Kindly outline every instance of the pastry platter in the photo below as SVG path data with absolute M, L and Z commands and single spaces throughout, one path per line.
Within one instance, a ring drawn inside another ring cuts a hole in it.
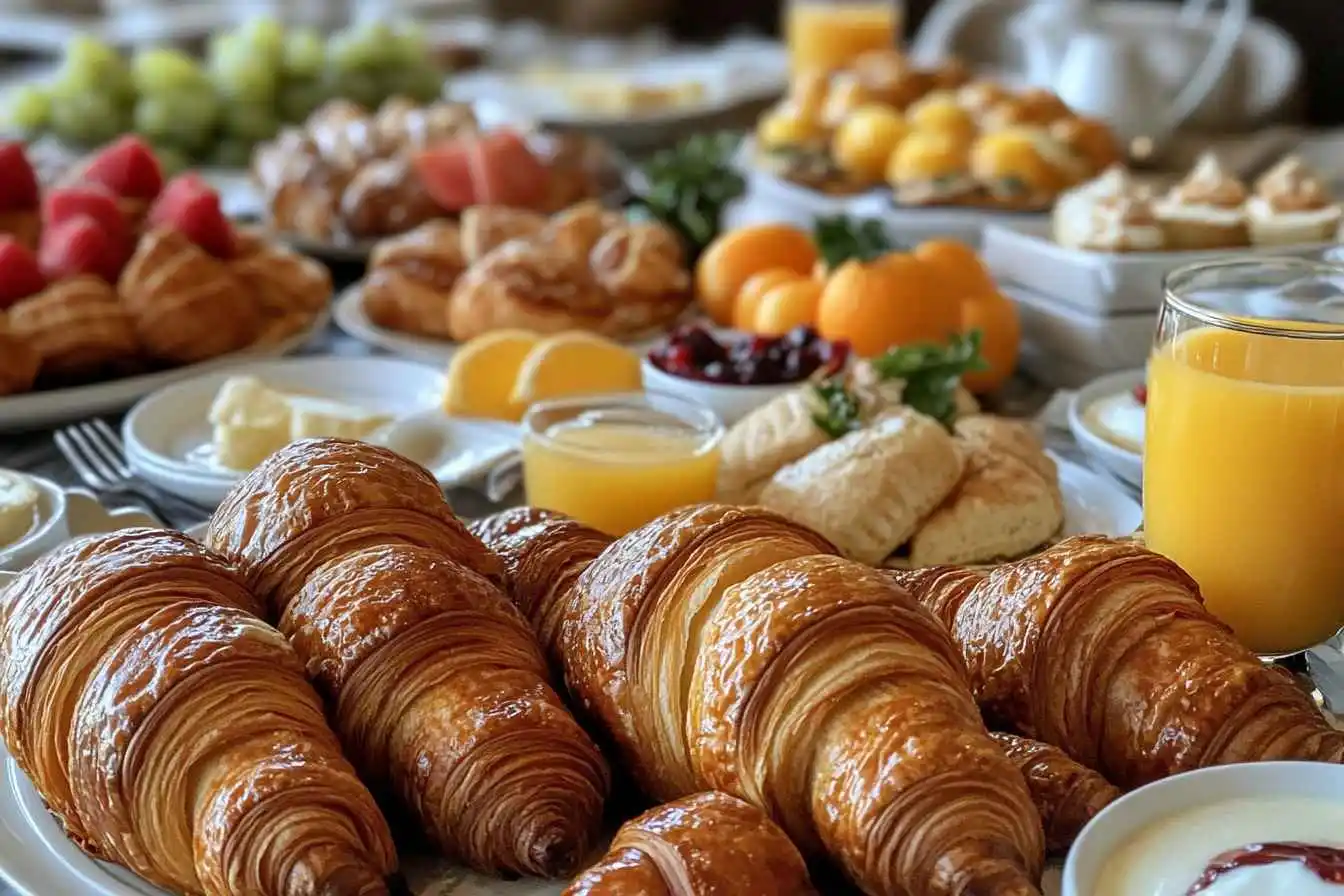
M 141 398 L 161 388 L 211 372 L 225 370 L 248 364 L 258 359 L 280 357 L 297 351 L 328 326 L 328 312 L 321 312 L 300 331 L 271 344 L 255 347 L 191 365 L 81 386 L 47 390 L 0 398 L 0 432 L 28 431 L 122 410 Z

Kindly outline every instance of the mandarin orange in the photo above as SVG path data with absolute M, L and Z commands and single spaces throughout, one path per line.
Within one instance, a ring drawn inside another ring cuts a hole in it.
M 812 327 L 816 323 L 818 307 L 825 285 L 811 278 L 800 278 L 774 287 L 765 293 L 756 311 L 752 332 L 764 335 L 781 335 L 798 326 L 807 325 Z
M 932 239 L 919 244 L 913 251 L 913 255 L 928 266 L 938 278 L 942 287 L 942 294 L 949 300 L 956 302 L 967 296 L 997 289 L 992 276 L 974 248 L 957 240 L 949 239 Z
M 894 346 L 924 342 L 943 342 L 960 329 L 960 309 L 957 303 L 943 300 L 939 288 L 939 281 L 933 270 L 911 254 L 894 253 L 872 263 L 851 260 L 840 267 L 826 283 L 817 311 L 817 329 L 825 339 L 846 339 L 860 356 L 875 356 Z
M 965 374 L 962 379 L 963 385 L 972 393 L 983 394 L 995 391 L 1011 377 L 1017 365 L 1021 341 L 1021 325 L 1018 310 L 1014 302 L 995 289 L 967 296 L 960 302 L 962 332 L 979 329 L 982 335 L 981 354 L 987 363 L 987 369 Z
M 749 331 L 753 329 L 757 310 L 766 293 L 775 287 L 785 283 L 800 279 L 800 273 L 789 268 L 771 268 L 756 274 L 746 281 L 738 295 L 735 303 L 732 324 L 735 329 Z
M 819 255 L 810 235 L 797 227 L 784 224 L 763 224 L 744 227 L 723 233 L 710 244 L 696 265 L 695 278 L 697 297 L 703 309 L 715 322 L 726 326 L 731 324 L 737 298 L 746 282 L 757 273 L 773 268 L 787 268 L 803 275 L 810 273 Z

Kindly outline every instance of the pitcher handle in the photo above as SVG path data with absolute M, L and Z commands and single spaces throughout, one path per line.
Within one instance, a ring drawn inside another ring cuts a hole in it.
M 1175 131 L 1203 104 L 1227 69 L 1239 45 L 1250 18 L 1251 0 L 1225 0 L 1223 14 L 1208 53 L 1196 68 L 1190 79 L 1168 108 L 1161 136 L 1165 137 Z M 1196 18 L 1211 11 L 1214 4 L 1211 0 L 1191 0 L 1182 6 L 1182 19 L 1194 22 Z

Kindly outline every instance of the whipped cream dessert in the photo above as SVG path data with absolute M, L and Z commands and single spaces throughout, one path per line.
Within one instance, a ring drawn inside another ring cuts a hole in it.
M 37 521 L 39 498 L 38 490 L 31 480 L 20 474 L 8 471 L 0 471 L 0 550 L 15 544 L 31 532 Z
M 1153 197 L 1149 190 L 1136 184 L 1128 170 L 1116 164 L 1097 178 L 1063 194 L 1055 205 L 1052 221 L 1055 241 L 1062 246 L 1093 251 L 1156 251 L 1165 248 L 1165 237 L 1153 206 Z
M 1333 239 L 1340 225 L 1342 214 L 1341 206 L 1335 202 L 1323 180 L 1296 156 L 1289 156 L 1264 174 L 1255 184 L 1255 195 L 1246 203 L 1250 222 L 1252 242 L 1259 245 L 1289 245 L 1297 243 L 1321 242 Z
M 1142 831 L 1114 852 L 1103 867 L 1092 896 L 1344 896 L 1344 803 L 1306 797 L 1265 797 L 1226 801 L 1177 814 Z
M 1136 453 L 1142 454 L 1145 428 L 1146 407 L 1133 392 L 1121 392 L 1095 400 L 1087 406 L 1083 413 L 1084 422 L 1088 429 L 1108 442 L 1120 448 Z

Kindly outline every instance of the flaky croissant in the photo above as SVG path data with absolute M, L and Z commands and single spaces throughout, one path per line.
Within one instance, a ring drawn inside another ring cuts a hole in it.
M 809 881 L 806 865 L 794 844 L 761 810 L 731 796 L 713 791 L 690 796 L 655 808 L 621 826 L 605 857 L 573 881 L 563 896 L 714 896 L 731 893 L 779 896 L 811 896 L 817 892 Z
M 272 896 L 382 896 L 397 861 L 389 830 L 372 797 L 343 757 L 298 658 L 280 634 L 253 615 L 260 607 L 230 565 L 180 533 L 135 529 L 78 539 L 39 561 L 0 594 L 0 726 L 9 751 L 75 842 L 96 857 L 118 862 L 157 884 L 185 894 Z
M 140 348 L 130 317 L 111 286 L 97 277 L 81 276 L 56 282 L 39 294 L 23 299 L 9 310 L 9 319 L 11 334 L 37 352 L 40 359 L 39 376 L 59 382 L 80 381 L 129 368 L 139 358 Z
M 806 853 L 824 848 L 866 893 L 1035 895 L 1043 861 L 1043 832 L 1024 781 L 985 730 L 954 647 L 936 620 L 880 572 L 839 558 L 823 537 L 763 509 L 702 505 L 673 512 L 616 541 L 584 571 L 575 587 L 564 636 L 566 681 L 591 718 L 599 721 L 643 789 L 661 800 L 716 788 L 766 809 Z
M 298 441 L 265 460 L 231 492 L 210 522 L 208 541 L 237 561 L 271 609 L 329 701 L 339 734 L 366 777 L 396 792 L 440 848 L 483 870 L 552 876 L 572 872 L 597 834 L 609 778 L 602 757 L 547 683 L 546 663 L 524 621 L 496 585 L 504 576 L 500 560 L 467 530 L 443 501 L 436 482 L 425 470 L 387 450 L 351 440 Z
M 174 229 L 157 228 L 145 233 L 117 283 L 117 290 L 146 352 L 157 360 L 171 364 L 189 364 L 217 357 L 250 346 L 261 332 L 263 317 L 258 298 L 240 283 L 225 262 L 215 259 Z
M 993 737 L 1023 774 L 1044 826 L 1047 852 L 1060 857 L 1066 853 L 1083 828 L 1105 807 L 1121 796 L 1121 791 L 1096 772 L 1077 763 L 1056 747 L 1034 740 L 1007 733 L 993 733 Z
M 620 223 L 605 233 L 590 252 L 590 265 L 598 284 L 612 296 L 616 306 L 608 329 L 616 335 L 634 335 L 669 324 L 685 310 L 692 298 L 690 276 L 687 269 L 684 248 L 679 237 L 663 224 L 650 222 Z
M 19 394 L 31 389 L 37 377 L 41 362 L 41 356 L 28 340 L 15 334 L 10 326 L 8 316 L 0 310 L 0 396 Z
M 455 222 L 434 219 L 401 235 L 381 241 L 374 249 L 370 262 L 370 272 L 361 285 L 361 301 L 365 312 L 372 322 L 381 327 L 436 338 L 449 338 L 448 304 L 454 286 L 467 266 L 460 229 Z
M 263 318 L 259 343 L 270 342 L 296 333 L 314 319 L 327 305 L 332 293 L 332 281 L 328 269 L 319 262 L 249 234 L 238 234 L 238 255 L 227 264 L 239 282 L 255 297 Z
M 1034 556 L 986 572 L 944 567 L 890 574 L 944 621 L 964 656 L 975 693 L 987 717 L 996 724 L 1054 745 L 1122 788 L 1131 788 L 1184 771 L 1217 764 L 1273 759 L 1344 761 L 1344 732 L 1334 730 L 1288 674 L 1259 660 L 1205 609 L 1196 582 L 1173 562 L 1130 541 L 1082 536 L 1070 538 Z

